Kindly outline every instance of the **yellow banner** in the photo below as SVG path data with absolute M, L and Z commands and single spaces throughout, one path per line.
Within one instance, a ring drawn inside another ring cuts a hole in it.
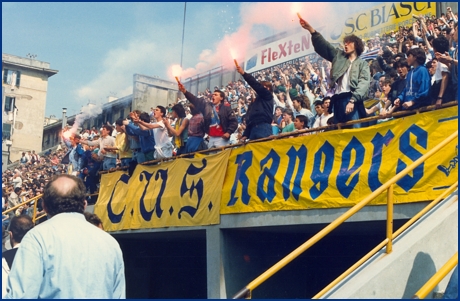
M 247 145 L 232 151 L 229 161 L 222 193 L 221 214 L 319 208 L 349 207 L 354 205 L 401 171 L 458 129 L 458 107 L 451 108 L 425 113 L 388 121 L 372 127 L 360 129 L 340 130 L 281 140 L 276 140 Z M 443 190 L 458 180 L 457 167 L 457 140 L 455 140 L 399 181 L 394 187 L 395 203 L 401 203 L 435 199 Z M 371 203 L 383 205 L 386 201 L 384 194 Z
M 337 24 L 335 28 L 331 30 L 326 39 L 332 42 L 342 42 L 344 37 L 348 35 L 354 34 L 364 39 L 373 38 L 378 34 L 388 33 L 392 30 L 397 31 L 400 26 L 407 26 L 412 27 L 412 24 L 415 20 L 412 15 L 436 15 L 436 2 L 385 2 L 370 8 L 362 11 L 353 15 L 345 20 L 344 24 Z
M 218 154 L 192 159 L 180 159 L 152 166 L 138 165 L 131 178 L 124 172 L 109 173 L 102 176 L 100 194 L 94 211 L 103 221 L 104 228 L 108 231 L 114 231 L 130 229 L 153 228 L 176 226 L 191 226 L 217 224 L 220 222 L 220 210 L 221 190 L 228 161 L 231 150 L 227 150 Z

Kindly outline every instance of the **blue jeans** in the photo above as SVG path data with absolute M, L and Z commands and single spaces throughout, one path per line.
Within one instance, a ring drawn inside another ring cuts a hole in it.
M 344 123 L 349 121 L 356 120 L 360 119 L 358 109 L 358 104 L 356 103 L 355 102 L 353 110 L 350 114 L 346 114 L 346 107 L 351 98 L 351 93 L 343 93 L 349 95 L 349 96 L 344 97 L 340 97 L 341 94 L 337 95 L 334 95 L 336 99 L 333 101 L 334 121 L 335 124 L 340 123 Z M 358 124 L 360 123 L 349 126 L 345 127 L 347 128 L 361 128 L 361 124 Z
M 132 162 L 133 161 L 134 161 L 138 163 L 142 163 L 146 161 L 144 153 L 140 151 L 135 151 L 133 150 Z
M 254 140 L 268 137 L 273 134 L 271 124 L 267 123 L 263 123 L 255 125 L 252 126 L 249 138 L 249 140 Z
M 110 169 L 111 168 L 116 168 L 116 158 L 109 157 L 105 157 L 103 161 L 103 170 L 105 171 Z
M 187 142 L 186 147 L 184 153 L 190 153 L 194 152 L 198 150 L 200 146 L 203 141 L 203 137 L 201 137 L 189 136 Z
M 120 160 L 121 162 L 121 167 L 125 167 L 129 166 L 129 165 L 132 160 L 132 158 L 124 158 Z

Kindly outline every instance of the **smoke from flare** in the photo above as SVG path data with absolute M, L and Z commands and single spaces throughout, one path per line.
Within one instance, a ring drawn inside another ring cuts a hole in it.
M 88 104 L 87 106 L 83 107 L 82 106 L 81 112 L 77 115 L 76 115 L 74 123 L 70 130 L 68 132 L 73 135 L 77 134 L 79 129 L 83 125 L 84 121 L 91 118 L 96 117 L 102 113 L 102 105 L 103 104 L 99 105 Z

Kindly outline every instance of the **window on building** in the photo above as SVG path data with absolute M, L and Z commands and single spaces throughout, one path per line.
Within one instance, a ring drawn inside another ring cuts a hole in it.
M 2 130 L 2 140 L 10 140 L 11 132 L 11 124 L 7 123 L 3 123 Z
M 106 121 L 109 121 L 107 122 L 112 123 L 112 112 L 107 112 L 106 115 Z
M 12 111 L 14 107 L 15 98 L 13 97 L 5 97 L 5 101 L 4 110 L 6 112 Z
M 12 84 L 13 84 L 18 87 L 20 86 L 21 71 L 15 71 L 7 69 L 4 69 L 3 79 L 3 83 L 11 85 Z

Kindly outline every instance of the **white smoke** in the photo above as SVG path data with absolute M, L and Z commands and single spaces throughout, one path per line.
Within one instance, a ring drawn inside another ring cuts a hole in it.
M 88 104 L 87 106 L 82 107 L 80 113 L 76 115 L 74 123 L 70 131 L 73 135 L 78 133 L 80 131 L 83 124 L 86 120 L 91 118 L 96 117 L 102 113 L 102 104 L 96 105 L 92 104 Z
M 217 44 L 214 51 L 205 48 L 200 55 L 197 62 L 194 67 L 184 69 L 181 75 L 182 78 L 187 78 L 200 73 L 206 72 L 215 67 L 222 66 L 225 68 L 235 68 L 233 60 L 235 58 L 239 61 L 245 60 L 247 50 L 252 48 L 254 43 L 262 39 L 267 37 L 267 31 L 271 35 L 301 27 L 297 16 L 297 12 L 315 28 L 325 28 L 332 30 L 338 27 L 342 30 L 344 19 L 358 10 L 366 9 L 364 8 L 376 5 L 376 3 L 344 3 L 336 2 L 332 3 L 324 2 L 319 2 L 315 3 L 309 2 L 292 3 L 282 2 L 249 2 L 247 3 L 242 3 L 240 8 L 241 26 L 234 32 L 229 34 L 229 30 L 225 30 L 223 38 Z M 233 21 L 231 21 L 231 27 L 233 27 Z M 171 70 L 169 74 L 171 77 Z

